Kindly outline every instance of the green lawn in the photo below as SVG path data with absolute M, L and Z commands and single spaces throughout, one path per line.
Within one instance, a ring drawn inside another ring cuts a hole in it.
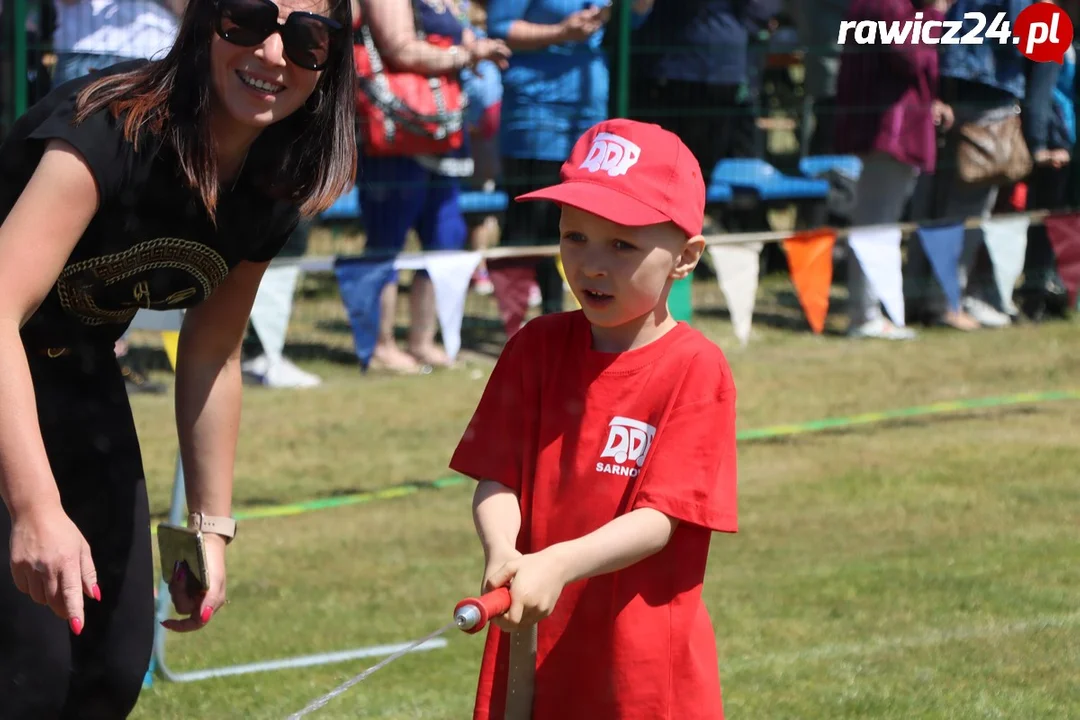
M 1063 401 L 966 412 L 740 445 L 740 533 L 715 537 L 705 592 L 716 630 L 728 718 L 1080 718 L 1080 442 L 1080 401 Z M 231 604 L 202 632 L 168 638 L 168 664 L 180 671 L 402 641 L 423 635 L 448 621 L 455 602 L 476 590 L 482 567 L 469 511 L 471 485 L 465 483 L 393 499 L 291 516 L 246 521 L 229 551 Z M 417 377 L 361 376 L 355 366 L 303 352 L 317 346 L 350 346 L 341 308 L 312 297 L 299 307 L 290 340 L 304 367 L 324 376 L 324 386 L 306 391 L 247 389 L 237 469 L 236 508 L 300 501 L 444 477 L 448 459 L 482 389 L 492 361 L 469 352 L 458 369 Z M 735 345 L 714 284 L 697 287 L 698 326 L 725 349 L 737 380 L 740 429 L 991 395 L 1080 388 L 1077 324 L 1059 323 L 966 334 L 924 330 L 917 341 L 899 344 L 810 335 L 784 282 L 761 290 L 755 338 L 745 350 Z M 452 631 L 446 648 L 403 657 L 310 717 L 467 719 L 483 639 Z M 140 699 L 136 718 L 284 718 L 377 660 L 179 684 L 158 680 Z M 155 514 L 167 510 L 175 449 L 170 397 L 135 398 Z M 844 326 L 835 312 L 829 327 Z

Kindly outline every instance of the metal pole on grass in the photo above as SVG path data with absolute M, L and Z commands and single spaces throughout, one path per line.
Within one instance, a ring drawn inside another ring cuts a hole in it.
M 365 647 L 349 650 L 280 659 L 247 664 L 242 664 L 185 672 L 176 672 L 170 669 L 166 662 L 166 647 L 167 631 L 159 624 L 170 616 L 171 599 L 166 578 L 161 579 L 158 594 L 153 652 L 144 687 L 152 685 L 152 675 L 155 671 L 168 681 L 182 683 L 221 677 L 277 670 L 301 668 L 393 654 L 406 647 L 406 643 Z M 184 510 L 186 505 L 184 476 L 181 458 L 178 452 L 169 517 L 169 523 L 180 524 L 184 522 Z M 447 639 L 437 638 L 417 647 L 414 651 L 429 650 L 446 647 Z
M 156 604 L 153 649 L 148 669 L 144 677 L 143 687 L 151 687 L 155 673 L 171 682 L 189 682 L 212 678 L 284 669 L 293 669 L 373 657 L 388 656 L 409 647 L 409 643 L 361 647 L 343 651 L 317 654 L 186 672 L 174 672 L 166 664 L 166 644 L 168 631 L 160 624 L 170 616 L 171 598 L 168 588 L 168 578 L 161 577 Z M 154 312 L 140 310 L 132 324 L 131 328 L 169 332 L 179 331 L 184 316 L 181 311 Z M 172 493 L 168 518 L 170 523 L 181 526 L 185 521 L 186 513 L 185 479 L 181 455 L 178 450 L 176 460 Z M 437 638 L 415 647 L 412 651 L 431 650 L 447 646 L 447 639 Z
M 167 666 L 165 660 L 165 648 L 167 631 L 160 623 L 169 618 L 171 599 L 168 587 L 168 578 L 162 577 L 159 584 L 155 616 L 153 651 L 148 672 L 143 687 L 152 686 L 152 677 L 156 669 L 168 680 L 175 681 L 176 676 Z M 176 461 L 172 497 L 169 514 L 169 523 L 182 526 L 185 504 L 186 506 L 184 476 L 181 457 L 178 451 Z

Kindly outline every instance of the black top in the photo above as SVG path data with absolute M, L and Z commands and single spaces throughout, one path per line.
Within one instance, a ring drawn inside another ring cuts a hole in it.
M 0 149 L 0 221 L 7 216 L 35 170 L 49 138 L 64 139 L 81 153 L 93 173 L 100 192 L 100 206 L 44 302 L 21 331 L 25 345 L 37 348 L 112 343 L 124 333 L 139 308 L 162 310 L 192 307 L 205 299 L 240 261 L 267 262 L 279 252 L 300 218 L 295 204 L 274 199 L 259 186 L 255 146 L 234 186 L 222 188 L 218 201 L 216 229 L 199 196 L 184 180 L 173 148 L 161 140 L 144 133 L 138 150 L 123 137 L 123 124 L 104 108 L 78 125 L 73 124 L 76 94 L 91 80 L 88 76 L 58 86 L 18 120 Z M 29 235 L 26 242 L 49 242 L 49 238 Z M 132 67 L 139 61 L 112 67 L 107 73 Z M 58 210 L 64 199 L 56 198 Z

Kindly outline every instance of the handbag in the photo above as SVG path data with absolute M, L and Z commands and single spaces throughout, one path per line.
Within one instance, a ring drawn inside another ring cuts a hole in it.
M 992 113 L 982 118 L 962 123 L 958 129 L 957 168 L 959 178 L 965 183 L 972 185 L 1004 185 L 1018 182 L 1029 175 L 1033 167 L 1033 160 L 1024 138 L 1019 107 L 1012 106 L 1004 113 Z
M 373 156 L 399 156 L 444 155 L 461 148 L 464 142 L 464 118 L 467 99 L 456 73 L 427 77 L 414 72 L 388 70 L 383 63 L 366 21 L 361 17 L 359 31 L 361 40 L 353 46 L 358 88 L 356 99 L 357 117 L 365 154 Z M 413 3 L 418 38 L 437 46 L 450 47 L 450 38 L 425 38 Z

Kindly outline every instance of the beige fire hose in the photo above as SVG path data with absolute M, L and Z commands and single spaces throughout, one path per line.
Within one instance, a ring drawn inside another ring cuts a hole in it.
M 505 720 L 531 720 L 537 649 L 537 625 L 534 624 L 526 628 L 510 632 L 510 643 Z

